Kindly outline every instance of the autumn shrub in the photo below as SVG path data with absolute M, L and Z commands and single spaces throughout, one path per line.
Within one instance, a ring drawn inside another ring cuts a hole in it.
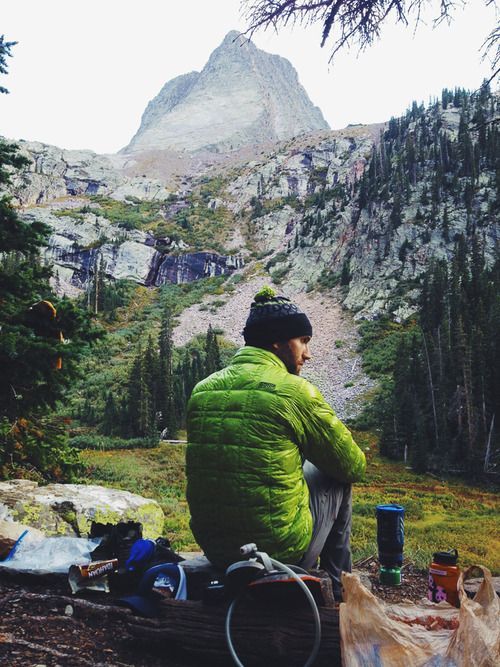
M 28 418 L 19 418 L 13 422 L 3 419 L 0 423 L 0 479 L 25 478 L 41 482 L 66 482 L 71 481 L 82 471 L 78 451 L 70 445 L 67 432 L 68 420 L 59 416 Z

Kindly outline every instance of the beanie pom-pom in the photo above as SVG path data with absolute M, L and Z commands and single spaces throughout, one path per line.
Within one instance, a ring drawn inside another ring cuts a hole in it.
M 256 303 L 264 303 L 276 297 L 276 293 L 275 290 L 268 286 L 264 286 L 255 294 L 254 301 Z

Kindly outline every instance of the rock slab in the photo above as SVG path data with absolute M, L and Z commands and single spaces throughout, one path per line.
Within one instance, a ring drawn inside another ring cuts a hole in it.
M 46 536 L 88 536 L 92 521 L 114 524 L 123 521 L 136 521 L 143 524 L 143 537 L 154 539 L 163 534 L 164 514 L 157 502 L 126 491 L 93 485 L 55 484 L 40 486 L 35 482 L 27 480 L 12 480 L 0 483 L 0 520 L 13 521 L 41 530 Z

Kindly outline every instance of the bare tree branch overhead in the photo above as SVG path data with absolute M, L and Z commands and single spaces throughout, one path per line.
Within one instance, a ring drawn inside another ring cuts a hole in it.
M 427 7 L 434 10 L 434 24 L 452 20 L 454 11 L 465 6 L 469 0 L 293 0 L 241 0 L 242 15 L 248 26 L 245 33 L 250 37 L 260 28 L 273 28 L 277 31 L 279 27 L 298 23 L 303 25 L 322 24 L 321 47 L 330 42 L 330 63 L 341 48 L 356 45 L 361 51 L 379 38 L 384 24 L 390 19 L 416 29 L 422 19 L 422 13 Z M 495 26 L 483 44 L 483 56 L 491 58 L 493 71 L 498 64 L 500 56 L 499 52 L 500 36 L 498 26 Z M 497 0 L 484 0 L 485 5 L 497 7 Z

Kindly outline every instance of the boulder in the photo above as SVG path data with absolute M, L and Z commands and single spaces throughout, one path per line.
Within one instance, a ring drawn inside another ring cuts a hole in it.
M 35 482 L 27 480 L 13 480 L 0 483 L 0 519 L 12 521 L 41 530 L 46 536 L 88 536 L 92 521 L 115 524 L 121 521 L 137 521 L 143 525 L 143 537 L 154 539 L 163 534 L 164 514 L 157 502 L 126 491 L 93 485 L 55 484 L 40 486 Z

